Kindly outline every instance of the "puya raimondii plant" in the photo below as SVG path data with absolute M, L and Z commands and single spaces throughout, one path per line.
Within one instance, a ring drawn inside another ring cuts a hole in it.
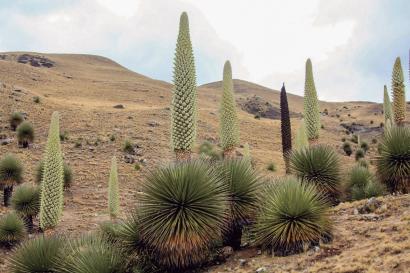
M 197 101 L 196 78 L 194 55 L 190 37 L 188 16 L 186 12 L 182 12 L 180 19 L 179 30 L 174 61 L 174 87 L 171 108 L 171 136 L 173 148 L 176 154 L 177 161 L 188 160 L 191 158 L 192 149 L 195 143 L 197 131 Z
M 63 194 L 64 178 L 63 159 L 61 149 L 59 129 L 59 113 L 55 111 L 52 115 L 51 120 L 45 154 L 43 175 L 41 185 L 40 210 L 40 227 L 44 230 L 52 229 L 59 223 L 63 208 Z
M 239 143 L 239 124 L 236 109 L 236 105 L 234 95 L 232 76 L 232 70 L 230 62 L 226 61 L 224 66 L 223 73 L 223 81 L 222 86 L 223 90 L 220 108 L 220 135 L 222 147 L 224 151 L 224 157 L 233 157 L 235 153 L 235 148 Z
M 290 153 L 292 149 L 291 128 L 289 109 L 286 90 L 284 84 L 282 85 L 280 96 L 280 100 L 281 120 L 281 126 L 282 146 L 283 158 L 284 158 L 286 169 L 286 173 L 289 173 L 289 153 Z
M 304 117 L 306 129 L 307 136 L 310 143 L 316 142 L 319 137 L 319 132 L 321 127 L 320 123 L 320 119 L 319 104 L 313 76 L 312 65 L 311 61 L 309 58 L 306 63 L 305 87 L 304 96 Z
M 114 219 L 118 216 L 119 212 L 119 197 L 118 178 L 117 161 L 115 156 L 114 156 L 111 161 L 111 168 L 109 178 L 108 199 L 108 205 L 110 216 L 113 220 Z
M 393 108 L 394 120 L 397 126 L 402 126 L 405 120 L 406 116 L 406 108 L 405 89 L 403 72 L 400 58 L 397 57 L 393 68 L 392 77 L 392 84 L 393 104 Z

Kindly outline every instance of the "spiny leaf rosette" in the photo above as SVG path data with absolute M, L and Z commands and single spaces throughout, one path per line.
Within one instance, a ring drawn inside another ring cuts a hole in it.
M 197 130 L 197 102 L 196 79 L 195 65 L 193 51 L 190 37 L 188 16 L 186 12 L 183 12 L 180 18 L 179 33 L 177 41 L 174 63 L 174 84 L 173 97 L 171 107 L 171 135 L 173 148 L 176 153 L 177 160 L 183 160 L 190 159 L 192 149 L 195 143 Z
M 291 128 L 289 109 L 286 90 L 284 84 L 283 84 L 280 95 L 280 99 L 281 121 L 281 126 L 282 146 L 282 150 L 283 156 L 285 163 L 286 168 L 286 172 L 289 173 L 289 153 L 290 153 L 292 149 Z
M 119 197 L 118 178 L 118 174 L 116 157 L 114 156 L 112 159 L 111 163 L 111 167 L 109 179 L 108 198 L 108 204 L 110 216 L 113 218 L 117 217 L 119 213 Z
M 234 96 L 233 84 L 232 77 L 232 70 L 230 62 L 226 61 L 224 66 L 223 73 L 223 81 L 222 86 L 223 90 L 220 108 L 220 132 L 221 144 L 224 151 L 224 157 L 230 157 L 234 156 L 235 148 L 239 143 L 239 123 L 236 110 L 236 104 Z
M 45 230 L 54 228 L 60 220 L 63 208 L 63 192 L 64 178 L 63 161 L 61 149 L 59 129 L 59 115 L 57 111 L 52 114 L 44 161 L 44 167 L 41 185 L 40 212 L 40 227 Z
M 0 245 L 7 246 L 5 247 L 10 247 L 15 244 L 23 240 L 26 235 L 26 229 L 23 221 L 15 212 L 11 212 L 2 216 L 0 219 Z
M 387 121 L 388 120 L 393 120 L 393 113 L 392 106 L 388 92 L 386 85 L 384 85 L 384 92 L 383 109 L 385 121 L 385 125 Z
M 348 197 L 352 200 L 358 200 L 382 195 L 384 190 L 383 186 L 377 181 L 376 177 L 372 174 L 368 168 L 358 165 L 351 170 L 347 183 L 347 189 Z
M 22 183 L 23 179 L 22 172 L 23 174 L 23 168 L 21 163 L 14 155 L 10 154 L 6 154 L 0 162 L 0 185 L 3 189 L 4 206 L 9 206 L 10 200 L 13 190 L 14 185 Z
M 66 241 L 59 237 L 50 237 L 38 236 L 34 238 L 26 241 L 19 247 L 15 250 L 10 259 L 10 267 L 13 273 L 37 273 L 42 272 L 53 273 L 57 273 L 57 266 L 61 259 L 61 254 Z
M 312 65 L 311 61 L 309 58 L 306 63 L 305 87 L 304 96 L 304 114 L 303 112 L 305 122 L 307 137 L 310 142 L 315 142 L 319 137 L 319 131 L 321 127 L 320 123 L 320 119 L 319 104 L 313 76 Z
M 125 267 L 125 257 L 115 245 L 111 244 L 98 235 L 86 235 L 74 240 L 68 240 L 68 245 L 64 250 L 64 259 L 58 267 L 58 272 L 65 273 L 119 273 L 126 272 Z
M 249 224 L 254 216 L 254 213 L 257 207 L 259 199 L 260 178 L 256 171 L 252 168 L 250 160 L 244 159 L 235 159 L 223 161 L 218 167 L 218 171 L 222 177 L 224 185 L 227 187 L 229 197 L 229 211 L 227 229 L 224 233 L 224 245 L 230 246 L 234 249 L 239 249 L 241 245 L 241 239 L 243 226 Z
M 337 204 L 339 201 L 341 177 L 341 173 L 339 159 L 337 154 L 332 147 L 324 145 L 316 145 L 305 149 L 293 151 L 290 158 L 290 168 L 292 173 L 301 179 L 302 182 L 314 184 L 318 189 L 324 192 L 329 200 L 333 204 Z
M 385 183 L 390 192 L 395 192 L 400 191 L 406 193 L 410 191 L 410 128 L 406 127 L 399 127 L 393 126 L 383 138 L 380 145 L 379 154 L 376 159 L 377 172 L 382 182 Z
M 404 123 L 406 115 L 406 108 L 405 89 L 403 72 L 400 58 L 397 57 L 393 68 L 392 77 L 392 82 L 393 104 L 394 120 L 396 125 L 400 126 Z
M 315 185 L 300 182 L 296 178 L 289 176 L 280 179 L 274 183 L 267 186 L 262 196 L 263 201 L 256 219 L 255 230 L 255 234 L 256 244 L 261 246 L 266 250 L 271 251 L 280 256 L 302 252 L 307 245 L 307 247 L 318 244 L 323 237 L 331 237 L 331 225 L 328 212 L 329 206 L 325 196 L 318 192 Z
M 40 190 L 38 186 L 34 186 L 27 184 L 23 184 L 17 188 L 11 200 L 12 206 L 15 211 L 21 215 L 26 224 L 28 231 L 31 232 L 33 228 L 33 218 L 37 216 L 39 212 L 40 208 Z
M 189 161 L 161 168 L 148 175 L 143 185 L 142 194 L 139 201 L 139 213 L 141 224 L 141 235 L 144 243 L 155 251 L 158 263 L 174 272 L 186 269 L 203 262 L 207 255 L 207 251 L 211 242 L 220 236 L 223 225 L 223 219 L 226 219 L 226 203 L 227 197 L 222 182 L 209 165 L 202 161 Z

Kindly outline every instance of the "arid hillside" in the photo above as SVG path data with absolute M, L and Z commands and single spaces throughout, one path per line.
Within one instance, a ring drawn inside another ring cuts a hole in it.
M 61 115 L 61 132 L 67 132 L 68 138 L 61 143 L 65 161 L 73 168 L 74 180 L 71 189 L 66 192 L 63 218 L 58 227 L 58 232 L 78 233 L 96 228 L 99 223 L 109 219 L 107 211 L 107 183 L 111 157 L 116 154 L 119 159 L 119 169 L 121 213 L 124 217 L 134 205 L 140 182 L 149 170 L 173 160 L 173 154 L 170 148 L 170 108 L 172 85 L 166 82 L 155 80 L 133 72 L 106 58 L 98 56 L 84 55 L 13 52 L 0 54 L 0 143 L 0 155 L 13 152 L 24 164 L 24 180 L 33 184 L 36 166 L 43 155 L 52 111 L 59 111 Z M 402 272 L 410 267 L 409 214 L 410 203 L 407 195 L 396 199 L 389 197 L 385 201 L 396 210 L 390 215 L 377 220 L 365 221 L 351 215 L 355 204 L 342 205 L 335 211 L 336 235 L 335 243 L 329 248 L 339 254 L 329 254 L 324 250 L 312 257 L 300 255 L 294 260 L 290 257 L 282 263 L 285 267 L 270 272 Z M 282 175 L 284 164 L 282 159 L 279 114 L 279 92 L 243 80 L 234 80 L 239 113 L 242 144 L 248 143 L 257 168 L 266 176 Z M 343 166 L 347 171 L 354 163 L 354 158 L 345 156 L 341 148 L 341 137 L 351 138 L 347 130 L 358 134 L 371 145 L 368 159 L 375 155 L 383 121 L 382 105 L 369 102 L 350 102 L 338 103 L 320 102 L 322 127 L 320 142 L 331 145 L 339 151 Z M 203 85 L 198 88 L 199 102 L 198 146 L 206 140 L 218 145 L 218 110 L 221 91 L 219 82 Z M 13 111 L 21 111 L 34 126 L 36 139 L 29 149 L 18 148 L 15 132 L 10 131 L 8 120 Z M 303 108 L 303 97 L 288 94 L 293 133 L 299 125 Z M 259 261 L 253 262 L 241 269 L 235 269 L 237 265 L 233 259 L 231 268 L 224 266 L 211 272 L 255 272 L 258 266 L 278 262 L 262 256 Z M 396 226 L 400 232 L 397 236 L 397 244 L 381 246 L 375 242 L 384 239 L 383 235 L 374 236 L 372 232 L 384 228 L 389 232 Z M 379 267 L 373 265 L 369 255 L 388 255 L 391 260 L 398 255 L 398 264 L 395 268 L 392 260 Z M 129 157 L 121 150 L 126 138 L 134 142 L 135 154 Z M 310 261 L 318 255 L 323 266 L 314 270 Z M 275 162 L 277 172 L 271 172 L 265 169 L 270 162 Z M 351 267 L 330 267 L 339 261 Z M 299 267 L 285 265 L 290 261 L 298 263 Z M 40 99 L 39 104 L 32 101 L 37 95 Z M 140 170 L 134 169 L 137 161 L 141 166 Z M 7 210 L 0 207 L 1 215 Z M 407 264 L 399 262 L 407 258 Z M 363 255 L 355 253 L 364 250 Z M 358 240 L 363 240 L 363 244 L 359 244 Z

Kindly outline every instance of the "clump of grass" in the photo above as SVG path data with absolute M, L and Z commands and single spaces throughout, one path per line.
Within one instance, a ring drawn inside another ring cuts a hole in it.
M 203 158 L 212 160 L 217 161 L 221 160 L 223 157 L 222 152 L 217 149 L 212 143 L 208 141 L 204 141 L 200 146 L 199 149 L 199 153 Z
M 331 223 L 329 219 L 329 205 L 325 196 L 321 195 L 316 189 L 315 185 L 299 182 L 296 178 L 290 177 L 286 177 L 281 179 L 275 183 L 267 186 L 262 196 L 262 203 L 257 217 L 254 231 L 256 244 L 261 246 L 264 249 L 274 253 L 279 256 L 302 252 L 307 247 L 318 244 L 322 237 L 331 237 Z
M 360 148 L 364 150 L 363 151 L 366 153 L 369 149 L 369 146 L 367 142 L 365 141 L 361 141 L 360 144 Z
M 113 134 L 111 134 L 109 139 L 110 139 L 111 142 L 114 142 L 116 140 L 116 136 Z
M 357 145 L 358 141 L 358 136 L 354 134 L 353 134 L 351 138 L 351 142 L 356 143 Z
M 24 239 L 26 235 L 26 231 L 24 223 L 22 219 L 15 213 L 11 212 L 3 216 L 0 220 L 0 244 L 1 244 L 7 247 L 14 245 Z
M 23 121 L 17 128 L 16 130 L 17 132 L 18 143 L 24 148 L 28 148 L 30 143 L 32 143 L 34 140 L 34 129 L 32 125 L 32 124 L 27 121 Z
M 33 102 L 38 104 L 39 102 L 40 104 L 40 100 L 41 101 L 39 96 L 34 96 L 33 98 Z
M 270 172 L 275 172 L 277 170 L 276 166 L 274 162 L 270 162 L 267 166 L 267 170 L 272 171 Z
M 62 250 L 66 241 L 59 237 L 49 237 L 39 236 L 29 240 L 25 241 L 12 255 L 9 261 L 12 272 L 19 273 L 27 273 L 48 272 L 53 273 L 58 272 L 57 269 L 58 264 L 61 259 Z
M 64 130 L 66 131 L 61 132 L 60 135 L 60 140 L 63 141 L 69 140 L 69 136 L 68 131 Z
M 352 149 L 352 148 L 349 142 L 344 142 L 342 148 L 343 150 L 347 156 L 351 156 L 352 152 L 353 152 Z
M 365 168 L 369 168 L 369 164 L 366 160 L 365 158 L 362 158 L 357 161 L 357 165 Z
M 138 171 L 141 170 L 141 165 L 139 163 L 135 163 L 134 166 L 134 170 Z
M 24 121 L 24 117 L 22 113 L 18 112 L 15 112 L 11 114 L 9 121 L 11 130 L 15 131 L 20 124 Z
M 367 168 L 360 166 L 355 166 L 350 172 L 347 186 L 348 186 L 347 192 L 348 192 L 349 199 L 354 200 L 358 200 L 382 195 L 384 191 L 383 186 L 379 183 L 374 175 Z
M 74 145 L 75 148 L 79 148 L 82 147 L 82 141 L 79 139 L 77 139 Z
M 0 185 L 3 189 L 4 206 L 9 206 L 14 186 L 23 182 L 23 177 L 22 175 L 23 171 L 23 167 L 21 163 L 15 156 L 11 154 L 6 154 L 0 162 Z
M 357 161 L 365 157 L 365 151 L 361 148 L 360 148 L 356 150 L 355 155 L 355 160 Z
M 123 152 L 130 154 L 132 154 L 134 151 L 133 142 L 132 144 L 131 140 L 127 139 L 124 141 L 123 148 Z

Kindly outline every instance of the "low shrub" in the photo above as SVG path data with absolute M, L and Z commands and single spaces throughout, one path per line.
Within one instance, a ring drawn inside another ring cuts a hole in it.
M 360 148 L 364 150 L 363 151 L 366 153 L 369 149 L 369 146 L 367 142 L 365 141 L 361 141 L 360 144 Z
M 22 113 L 18 112 L 15 112 L 11 114 L 9 121 L 11 130 L 15 131 L 18 126 L 24 121 L 24 117 Z
M 123 148 L 123 152 L 130 154 L 132 154 L 134 151 L 133 142 L 132 144 L 131 140 L 127 139 L 124 142 Z
M 33 102 L 38 104 L 39 102 L 40 104 L 40 100 L 41 101 L 39 96 L 34 96 L 33 98 Z
M 26 184 L 23 184 L 17 188 L 11 200 L 12 208 L 20 215 L 21 215 L 24 221 L 29 232 L 31 232 L 33 228 L 33 219 L 38 215 L 40 208 L 40 191 L 39 187 Z
M 365 157 L 365 151 L 361 148 L 360 148 L 356 150 L 355 155 L 355 160 L 357 161 Z
M 267 166 L 267 170 L 273 172 L 275 172 L 277 170 L 276 166 L 274 162 L 270 162 Z
M 4 206 L 9 206 L 14 186 L 23 182 L 23 177 L 22 175 L 23 171 L 23 167 L 21 163 L 15 156 L 11 154 L 6 154 L 0 162 L 0 185 L 3 190 Z
M 360 166 L 355 166 L 350 172 L 348 181 L 347 186 L 347 190 L 348 196 L 350 200 L 358 200 L 382 195 L 384 191 L 383 186 L 379 183 L 374 175 L 367 168 Z
M 342 148 L 345 153 L 347 156 L 351 156 L 352 152 L 353 152 L 350 143 L 346 142 L 344 142 Z
M 18 143 L 24 148 L 28 148 L 30 143 L 32 143 L 34 140 L 34 129 L 32 125 L 32 124 L 27 121 L 24 121 L 18 126 L 16 130 L 17 132 Z
M 24 223 L 22 219 L 16 214 L 16 213 L 12 212 L 5 215 L 0 218 L 0 244 L 4 246 L 9 247 L 18 243 L 23 240 L 26 235 L 26 231 Z

